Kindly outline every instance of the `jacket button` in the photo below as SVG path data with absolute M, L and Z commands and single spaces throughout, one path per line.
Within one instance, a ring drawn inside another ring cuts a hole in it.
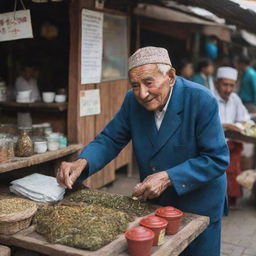
M 156 167 L 152 167 L 151 169 L 152 171 L 156 171 Z
M 184 188 L 187 186 L 184 184 L 181 186 Z

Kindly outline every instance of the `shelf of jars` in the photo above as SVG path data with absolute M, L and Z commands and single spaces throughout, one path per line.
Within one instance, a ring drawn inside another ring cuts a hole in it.
M 28 109 L 43 110 L 49 110 L 62 111 L 66 111 L 67 109 L 68 104 L 67 102 L 59 103 L 46 103 L 42 102 L 28 103 L 21 103 L 10 101 L 6 101 L 8 102 L 0 102 L 0 108 L 5 109 L 13 110 L 16 111 L 24 109 Z
M 35 154 L 31 156 L 27 157 L 14 157 L 5 161 L 5 162 L 0 163 L 0 173 L 3 173 L 11 171 L 17 169 L 27 167 L 38 164 L 57 159 L 77 152 L 82 149 L 83 145 L 81 144 L 71 144 L 66 147 L 52 151 L 48 151 L 44 153 L 39 154 Z

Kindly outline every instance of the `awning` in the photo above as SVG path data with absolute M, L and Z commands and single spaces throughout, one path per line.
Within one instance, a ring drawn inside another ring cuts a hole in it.
M 175 0 L 177 3 L 187 5 L 195 6 L 200 7 L 209 11 L 220 17 L 225 19 L 227 24 L 234 25 L 241 29 L 244 29 L 251 33 L 256 33 L 256 1 L 234 0 L 179 0 Z M 168 3 L 174 2 L 171 0 L 159 0 L 163 5 L 168 6 Z
M 144 4 L 140 3 L 134 10 L 134 14 L 150 18 L 167 21 L 179 23 L 192 24 L 201 25 L 201 30 L 200 32 L 207 35 L 213 35 L 217 36 L 221 40 L 229 42 L 230 40 L 231 34 L 231 30 L 225 25 L 212 21 L 210 21 L 203 19 L 175 10 L 168 8 L 158 6 L 149 4 Z
M 239 31 L 241 32 L 241 35 L 244 40 L 248 43 L 253 46 L 256 46 L 256 35 L 248 32 L 249 31 L 243 30 Z

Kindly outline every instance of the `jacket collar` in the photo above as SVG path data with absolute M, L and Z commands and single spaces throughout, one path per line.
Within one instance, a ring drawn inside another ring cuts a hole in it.
M 183 91 L 184 87 L 183 83 L 183 79 L 178 76 L 177 77 L 172 91 L 172 95 L 170 100 L 163 120 L 158 132 L 155 122 L 154 111 L 148 111 L 142 107 L 142 117 L 141 124 L 143 125 L 148 137 L 152 144 L 154 148 L 153 153 L 155 153 L 160 150 L 165 143 L 172 137 L 174 133 L 181 124 L 181 120 L 179 114 L 182 112 L 183 108 L 184 95 Z

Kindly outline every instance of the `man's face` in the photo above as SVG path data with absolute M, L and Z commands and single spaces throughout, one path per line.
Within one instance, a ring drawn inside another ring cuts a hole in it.
M 181 72 L 181 76 L 182 76 L 187 79 L 191 78 L 193 74 L 194 73 L 192 64 L 188 63 L 189 64 L 186 64 L 183 68 Z
M 33 67 L 25 67 L 23 71 L 23 76 L 26 80 L 30 80 L 33 76 L 34 75 L 34 71 Z
M 168 99 L 170 88 L 174 85 L 176 77 L 175 73 L 175 69 L 172 68 L 165 76 L 158 69 L 157 64 L 149 64 L 143 65 L 132 69 L 129 73 L 129 77 L 132 88 L 133 88 L 134 94 L 138 102 L 149 111 L 153 111 L 158 110 L 163 108 Z
M 214 71 L 214 66 L 211 64 L 207 66 L 203 68 L 202 67 L 202 71 L 206 76 L 210 76 L 213 75 Z
M 227 79 L 218 79 L 216 83 L 218 92 L 222 98 L 226 101 L 228 101 L 229 98 L 231 93 L 234 91 L 234 88 L 236 84 L 236 82 L 235 80 Z

